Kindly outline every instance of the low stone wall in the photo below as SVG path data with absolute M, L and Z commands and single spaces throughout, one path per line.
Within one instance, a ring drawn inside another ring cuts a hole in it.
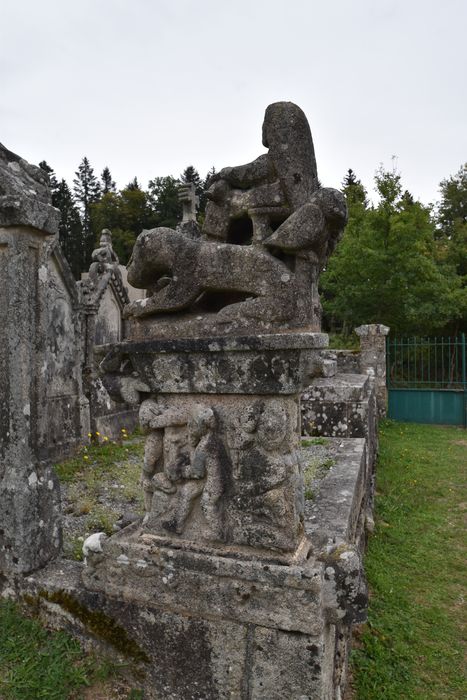
M 337 365 L 337 370 L 339 373 L 358 374 L 360 373 L 360 351 L 356 350 L 333 350 L 329 352 L 335 357 Z

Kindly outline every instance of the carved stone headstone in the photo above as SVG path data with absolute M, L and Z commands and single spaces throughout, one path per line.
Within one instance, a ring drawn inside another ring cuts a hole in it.
M 52 207 L 47 178 L 43 171 L 20 158 L 0 145 L 0 319 L 0 571 L 24 573 L 38 568 L 58 554 L 61 545 L 59 484 L 47 460 L 47 397 L 46 393 L 47 363 L 46 341 L 47 319 L 46 309 L 48 270 L 42 259 L 44 244 L 57 232 L 59 212 Z
M 124 284 L 118 258 L 112 246 L 112 235 L 110 229 L 102 229 L 98 247 L 93 251 L 89 273 L 79 283 L 79 292 L 83 317 L 83 331 L 84 357 L 83 368 L 84 388 L 90 404 L 90 420 L 92 433 L 98 432 L 107 437 L 120 437 L 122 427 L 131 430 L 135 427 L 137 415 L 134 408 L 117 404 L 110 397 L 96 371 L 99 360 L 96 356 L 99 347 L 121 341 L 124 336 L 123 318 L 122 314 L 124 306 L 130 301 Z

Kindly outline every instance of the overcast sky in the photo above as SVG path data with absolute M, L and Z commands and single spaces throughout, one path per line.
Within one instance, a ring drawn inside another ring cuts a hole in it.
M 86 154 L 98 175 L 107 164 L 120 188 L 136 175 L 143 186 L 156 175 L 178 175 L 190 163 L 204 176 L 213 164 L 216 168 L 247 162 L 265 151 L 261 144 L 261 126 L 266 105 L 279 100 L 292 100 L 305 111 L 312 129 L 321 184 L 338 187 L 350 166 L 370 189 L 379 162 L 391 168 L 391 157 L 396 155 L 404 186 L 425 203 L 436 200 L 439 181 L 455 173 L 467 158 L 467 0 L 73 0 L 0 0 L 0 142 L 34 164 L 44 159 L 70 183 L 81 159 Z

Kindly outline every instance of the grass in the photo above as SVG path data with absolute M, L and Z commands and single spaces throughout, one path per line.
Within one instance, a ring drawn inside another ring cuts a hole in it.
M 328 439 L 324 437 L 316 437 L 314 438 L 305 438 L 301 440 L 301 446 L 304 447 L 308 447 L 316 445 L 324 445 L 328 444 Z
M 66 501 L 64 508 L 66 519 L 64 530 L 64 552 L 66 557 L 74 559 L 82 559 L 82 541 L 90 532 L 103 531 L 108 535 L 112 534 L 114 524 L 125 510 L 131 509 L 138 513 L 143 513 L 143 495 L 139 482 L 143 458 L 144 442 L 142 437 L 135 435 L 129 435 L 124 431 L 121 440 L 115 441 L 104 439 L 99 443 L 95 442 L 83 448 L 73 457 L 55 466 L 55 470 L 66 491 Z M 76 522 L 76 527 L 69 527 L 72 521 Z
M 440 700 L 467 697 L 467 687 L 463 673 L 462 629 L 465 624 L 462 607 L 465 582 L 465 550 L 463 542 L 463 519 L 465 508 L 465 468 L 467 461 L 467 433 L 461 429 L 383 421 L 380 435 L 380 453 L 377 473 L 376 530 L 370 540 L 366 560 L 366 567 L 371 593 L 368 622 L 360 631 L 352 657 L 354 697 L 359 700 Z
M 36 621 L 22 616 L 17 606 L 9 601 L 0 601 L 0 699 L 5 700 L 62 700 L 79 697 L 78 690 L 106 680 L 115 672 L 111 665 L 99 663 L 93 656 L 84 653 L 77 642 L 64 632 L 49 633 Z

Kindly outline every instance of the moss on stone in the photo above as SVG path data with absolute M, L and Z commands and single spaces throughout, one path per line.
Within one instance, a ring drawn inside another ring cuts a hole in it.
M 125 629 L 116 623 L 114 619 L 100 611 L 93 611 L 84 606 L 71 595 L 62 590 L 53 592 L 43 591 L 39 592 L 40 597 L 48 601 L 59 605 L 65 610 L 81 621 L 86 628 L 98 638 L 110 644 L 118 651 L 124 655 L 140 662 L 149 663 L 149 657 L 134 640 L 129 637 Z

